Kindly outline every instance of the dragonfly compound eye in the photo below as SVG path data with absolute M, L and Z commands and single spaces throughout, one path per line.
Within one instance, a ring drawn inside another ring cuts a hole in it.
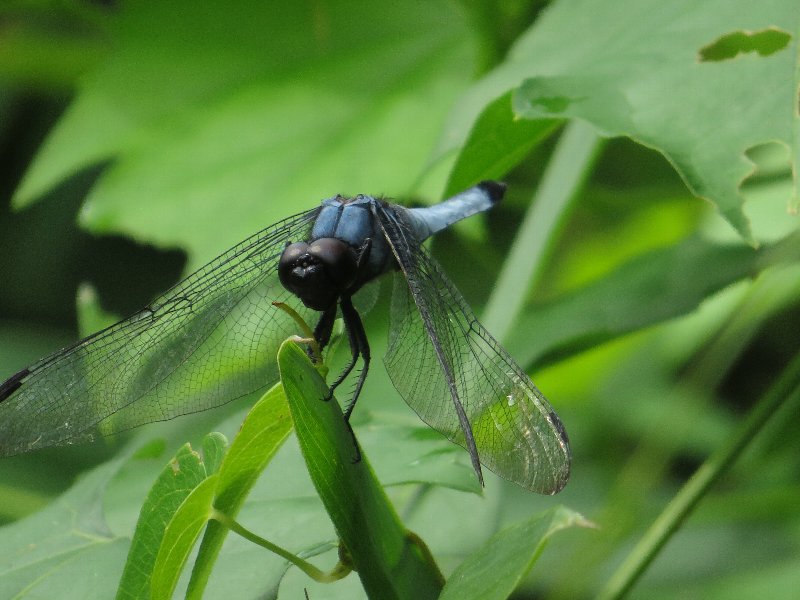
M 355 250 L 341 240 L 334 238 L 321 238 L 316 240 L 309 245 L 309 253 L 323 264 L 334 285 L 342 291 L 349 289 L 355 283 L 358 273 L 357 257 Z
M 320 311 L 325 310 L 336 302 L 340 295 L 354 284 L 357 276 L 357 260 L 354 251 L 346 243 L 334 238 L 322 238 L 311 243 L 299 242 L 287 245 L 280 259 L 278 269 L 279 277 L 284 287 L 299 297 L 307 307 Z

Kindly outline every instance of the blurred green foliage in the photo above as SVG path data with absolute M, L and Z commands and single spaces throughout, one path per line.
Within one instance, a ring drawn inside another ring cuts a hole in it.
M 557 155 L 563 123 L 577 118 L 608 138 L 584 168 L 551 231 L 535 277 L 519 271 L 521 310 L 504 342 L 557 409 L 570 434 L 574 455 L 572 480 L 557 501 L 585 515 L 599 528 L 566 530 L 554 538 L 514 597 L 593 597 L 698 465 L 725 441 L 800 349 L 800 279 L 797 211 L 796 8 L 790 0 L 755 3 L 561 0 L 544 7 L 538 2 L 265 3 L 31 1 L 13 0 L 0 6 L 0 379 L 79 337 L 78 322 L 96 325 L 108 318 L 91 300 L 75 312 L 78 284 L 89 282 L 104 310 L 123 317 L 185 274 L 253 232 L 336 193 L 384 194 L 404 202 L 431 202 L 486 177 L 505 178 L 511 188 L 500 207 L 438 236 L 432 250 L 478 313 L 486 304 L 536 190 Z M 169 454 L 132 452 L 152 438 L 167 438 L 169 452 L 215 428 L 233 438 L 247 404 L 141 428 L 128 438 L 0 461 L 0 507 L 2 547 L 14 549 L 0 565 L 0 596 L 110 597 L 116 589 L 139 510 Z M 800 586 L 800 462 L 797 413 L 773 419 L 658 556 L 635 589 L 635 598 L 790 598 Z M 358 437 L 406 526 L 423 537 L 446 576 L 501 528 L 554 506 L 557 500 L 532 496 L 489 475 L 483 497 L 470 491 L 468 460 L 415 420 L 376 363 L 354 416 Z M 239 519 L 289 549 L 309 549 L 336 537 L 306 474 L 296 442 L 290 439 L 258 482 Z M 355 576 L 332 585 L 315 584 L 258 547 L 229 535 L 209 584 L 208 597 L 265 593 L 351 598 L 363 593 Z M 375 357 L 385 348 L 386 294 L 366 319 Z M 755 33 L 775 30 L 778 47 L 765 54 L 749 51 Z M 725 52 L 708 58 L 702 51 L 722 45 Z M 87 469 L 78 486 L 62 493 Z

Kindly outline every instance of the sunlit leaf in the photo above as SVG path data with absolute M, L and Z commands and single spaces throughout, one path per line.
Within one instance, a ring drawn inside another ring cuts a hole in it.
M 798 161 L 796 109 L 796 41 L 787 34 L 770 54 L 748 53 L 726 61 L 700 61 L 700 51 L 724 36 L 767 27 L 789 34 L 796 33 L 797 5 L 791 0 L 764 3 L 730 2 L 715 3 L 605 2 L 598 0 L 555 2 L 515 45 L 506 60 L 474 87 L 460 105 L 444 138 L 443 149 L 456 147 L 466 136 L 466 126 L 483 111 L 486 102 L 514 88 L 514 113 L 529 120 L 583 118 L 607 136 L 625 136 L 665 154 L 695 195 L 710 200 L 747 241 L 754 242 L 742 208 L 739 186 L 754 168 L 744 155 L 749 148 L 778 140 L 791 149 L 790 165 Z
M 270 4 L 249 0 L 199 7 L 188 0 L 163 2 L 151 1 L 120 5 L 110 31 L 115 43 L 103 64 L 86 76 L 75 99 L 42 148 L 15 196 L 17 207 L 29 205 L 57 183 L 87 167 L 110 161 L 82 208 L 81 221 L 94 232 L 123 232 L 161 246 L 184 245 L 194 257 L 207 259 L 255 231 L 336 193 L 407 194 L 423 170 L 446 110 L 469 81 L 474 43 L 463 14 L 450 2 L 323 4 L 286 3 Z

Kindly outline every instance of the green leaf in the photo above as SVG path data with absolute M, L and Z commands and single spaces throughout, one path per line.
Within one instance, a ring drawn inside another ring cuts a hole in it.
M 221 464 L 214 493 L 214 507 L 232 519 L 236 517 L 256 481 L 291 432 L 293 425 L 282 386 L 278 384 L 270 389 L 249 412 Z M 229 530 L 216 521 L 211 521 L 206 529 L 193 570 L 187 597 L 201 596 L 207 584 L 211 571 Z
M 165 535 L 165 530 L 176 512 L 185 500 L 201 482 L 206 479 L 206 472 L 199 455 L 187 443 L 177 452 L 175 456 L 162 471 L 148 494 L 142 507 L 123 574 L 117 594 L 117 599 L 132 598 L 150 598 L 150 578 L 154 568 L 158 566 L 157 557 L 161 552 L 159 548 Z
M 88 473 L 56 501 L 39 512 L 0 529 L 0 546 L 3 550 L 0 562 L 0 598 L 35 597 L 53 597 L 56 589 L 59 598 L 75 599 L 91 597 L 113 597 L 129 543 L 127 539 L 116 535 L 110 531 L 103 516 L 103 496 L 109 482 L 124 464 L 127 457 L 122 457 L 108 462 Z
M 103 310 L 98 298 L 95 288 L 89 284 L 84 283 L 79 286 L 76 299 L 76 308 L 79 324 L 79 328 L 81 335 L 86 336 L 110 326 L 119 321 L 119 317 Z
M 791 35 L 786 32 L 778 30 L 772 26 L 768 28 L 757 32 L 745 31 L 738 31 L 722 36 L 713 43 L 706 46 L 700 50 L 700 58 L 704 61 L 715 61 L 728 60 L 734 58 L 740 54 L 755 52 L 763 56 L 767 56 L 783 49 L 791 40 Z
M 228 445 L 227 439 L 223 434 L 216 432 L 212 432 L 205 436 L 202 441 L 203 459 L 206 473 L 210 475 L 217 472 L 225 456 Z
M 315 486 L 369 596 L 385 598 L 437 598 L 441 587 L 441 576 L 424 549 L 409 537 L 373 473 L 366 456 L 362 453 L 360 461 L 354 462 L 357 455 L 353 439 L 345 426 L 342 412 L 337 402 L 323 400 L 329 389 L 298 345 L 287 341 L 282 346 L 278 357 L 282 380 L 302 451 Z
M 121 6 L 109 31 L 113 46 L 103 64 L 85 76 L 76 97 L 44 145 L 15 195 L 16 207 L 28 206 L 59 182 L 90 166 L 108 163 L 82 208 L 81 222 L 94 232 L 124 232 L 160 246 L 184 245 L 192 254 L 194 264 L 262 227 L 338 193 L 368 193 L 407 194 L 426 167 L 441 121 L 455 98 L 470 83 L 475 45 L 462 12 L 447 0 L 396 4 L 377 4 L 361 0 L 345 4 L 267 3 L 251 0 L 207 4 L 201 11 L 191 0 L 149 1 Z
M 226 527 L 211 518 L 215 509 L 233 519 L 261 473 L 291 431 L 292 425 L 282 388 L 278 385 L 270 389 L 249 412 L 229 450 L 225 452 L 226 438 L 218 433 L 209 434 L 203 441 L 205 464 L 186 444 L 163 471 L 151 490 L 143 507 L 118 597 L 149 597 L 151 588 L 154 598 L 168 598 L 172 595 L 185 562 L 202 530 L 206 529 L 189 586 L 188 597 L 201 596 L 228 531 Z
M 163 539 L 158 547 L 158 554 L 152 572 L 152 579 L 146 597 L 152 596 L 156 600 L 172 598 L 178 580 L 188 557 L 196 541 L 212 514 L 215 487 L 218 480 L 218 474 L 214 474 L 200 482 L 185 498 L 173 515 L 163 533 Z
M 652 251 L 632 259 L 601 279 L 544 306 L 532 307 L 525 312 L 507 338 L 506 346 L 522 364 L 549 361 L 565 354 L 571 354 L 613 338 L 693 311 L 707 298 L 732 283 L 754 275 L 772 264 L 800 259 L 798 236 L 793 234 L 782 241 L 757 250 L 741 245 L 718 245 L 694 236 L 674 246 Z
M 509 92 L 491 102 L 482 112 L 473 126 L 467 139 L 450 174 L 444 196 L 449 197 L 483 180 L 502 178 L 528 154 L 530 150 L 553 132 L 560 123 L 558 119 L 548 120 L 542 119 L 536 120 L 520 119 L 512 112 L 511 98 L 513 93 Z
M 766 3 L 738 2 L 684 2 L 580 0 L 554 3 L 517 42 L 504 62 L 468 92 L 445 134 L 443 152 L 458 145 L 464 136 L 465 124 L 473 121 L 487 102 L 510 89 L 519 88 L 514 97 L 514 112 L 528 119 L 584 119 L 608 136 L 626 136 L 661 153 L 670 161 L 696 196 L 711 200 L 746 241 L 753 242 L 748 222 L 743 213 L 739 185 L 754 169 L 744 153 L 757 145 L 779 141 L 791 150 L 790 165 L 798 161 L 796 99 L 796 36 L 772 54 L 745 53 L 733 60 L 701 61 L 700 51 L 724 37 L 741 32 L 770 28 L 795 34 L 797 26 L 797 8 L 794 0 L 778 0 Z M 797 196 L 796 181 L 792 196 Z
M 459 600 L 465 598 L 472 600 L 501 600 L 509 597 L 514 590 L 530 571 L 537 560 L 549 538 L 557 531 L 574 526 L 592 526 L 581 515 L 562 506 L 558 506 L 523 523 L 508 528 L 495 535 L 482 547 L 466 559 L 455 571 L 448 580 L 439 600 Z

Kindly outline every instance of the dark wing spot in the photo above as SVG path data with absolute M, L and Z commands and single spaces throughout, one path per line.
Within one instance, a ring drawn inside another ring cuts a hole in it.
M 22 384 L 23 379 L 30 374 L 30 370 L 26 367 L 5 381 L 4 383 L 0 384 L 0 402 L 4 401 L 14 393 Z

